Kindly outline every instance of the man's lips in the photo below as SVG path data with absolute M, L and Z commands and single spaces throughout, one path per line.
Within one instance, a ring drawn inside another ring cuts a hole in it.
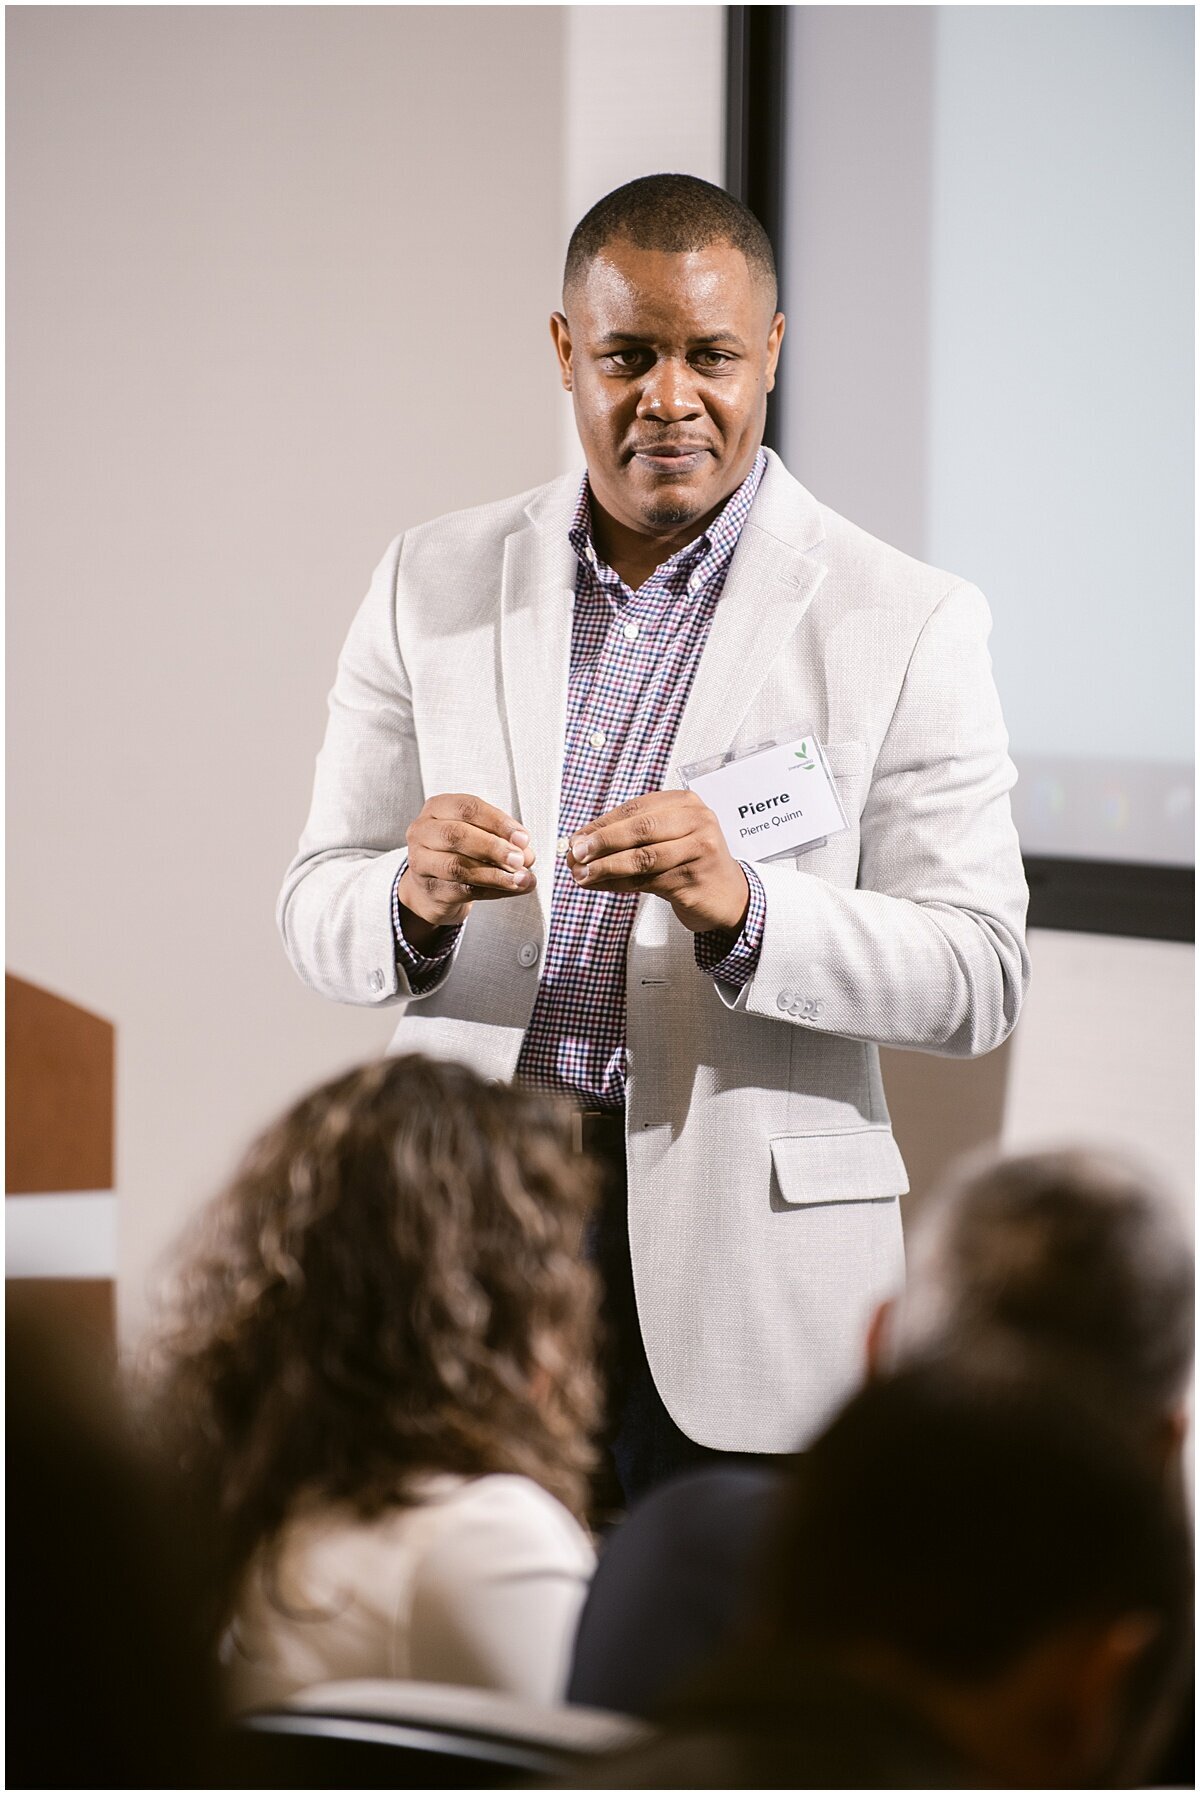
M 634 445 L 629 454 L 629 458 L 651 468 L 679 473 L 699 467 L 705 457 L 714 453 L 707 444 L 672 444 L 652 443 Z

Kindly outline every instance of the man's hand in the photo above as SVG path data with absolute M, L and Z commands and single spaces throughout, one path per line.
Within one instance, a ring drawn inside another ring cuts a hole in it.
M 418 952 L 431 943 L 435 930 L 463 922 L 475 900 L 525 895 L 537 886 L 531 868 L 535 858 L 528 833 L 511 817 L 474 795 L 457 793 L 430 797 L 406 833 L 408 864 L 397 889 L 406 937 Z
M 667 900 L 683 925 L 694 932 L 716 929 L 740 930 L 749 905 L 749 887 L 743 870 L 730 853 L 715 814 L 691 791 L 652 792 L 628 801 L 577 831 L 571 841 L 567 862 L 578 884 L 601 890 L 650 892 Z

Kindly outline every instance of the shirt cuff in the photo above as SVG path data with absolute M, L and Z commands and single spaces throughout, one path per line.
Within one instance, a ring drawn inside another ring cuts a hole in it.
M 748 909 L 740 930 L 724 929 L 697 932 L 694 938 L 694 953 L 698 968 L 720 982 L 740 987 L 746 984 L 756 969 L 760 955 L 766 920 L 766 893 L 760 880 L 750 863 L 739 862 L 746 877 L 750 895 Z
M 434 941 L 432 953 L 422 953 L 412 947 L 403 931 L 398 887 L 409 863 L 404 860 L 393 884 L 391 908 L 392 928 L 397 960 L 407 973 L 410 987 L 415 994 L 421 994 L 433 985 L 444 969 L 446 961 L 452 953 L 463 925 L 453 925 L 440 929 Z

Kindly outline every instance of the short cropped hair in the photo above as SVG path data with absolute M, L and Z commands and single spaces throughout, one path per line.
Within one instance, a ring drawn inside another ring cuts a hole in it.
M 768 285 L 773 296 L 777 289 L 776 263 L 770 239 L 754 213 L 720 187 L 692 175 L 669 173 L 640 177 L 610 192 L 591 207 L 574 229 L 567 250 L 563 286 L 564 294 L 584 276 L 589 265 L 613 239 L 624 238 L 639 248 L 682 254 L 704 248 L 715 242 L 727 242 L 742 253 L 752 274 Z
M 763 1616 L 774 1644 L 817 1654 L 882 1646 L 938 1676 L 968 1685 L 1002 1675 L 1041 1643 L 1074 1626 L 1105 1626 L 1130 1615 L 1148 1616 L 1174 1641 L 1187 1608 L 1189 1554 L 1182 1505 L 1109 1417 L 1059 1384 L 968 1374 L 944 1364 L 929 1363 L 868 1383 L 797 1462 L 777 1514 L 772 1551 L 761 1567 L 770 1610 Z
M 1115 1154 L 1063 1149 L 971 1164 L 952 1177 L 917 1219 L 909 1244 L 908 1284 L 894 1325 L 893 1350 L 896 1361 L 959 1357 L 977 1348 L 1021 1351 L 1053 1359 L 1067 1374 L 1088 1383 L 1099 1400 L 1120 1402 L 1129 1425 L 1152 1428 L 1173 1412 L 1185 1394 L 1192 1363 L 1194 1320 L 1194 1262 L 1189 1242 L 1168 1197 L 1141 1168 Z

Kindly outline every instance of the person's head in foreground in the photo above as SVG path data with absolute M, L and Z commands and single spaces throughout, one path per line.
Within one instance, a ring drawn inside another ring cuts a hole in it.
M 219 1582 L 223 1619 L 251 1554 L 271 1543 L 289 1517 L 322 1505 L 343 1505 L 365 1519 L 417 1501 L 428 1473 L 524 1475 L 582 1514 L 595 1403 L 589 1355 L 593 1297 L 590 1272 L 578 1261 L 577 1238 L 591 1192 L 591 1171 L 571 1150 L 566 1116 L 555 1100 L 486 1082 L 464 1067 L 412 1055 L 375 1062 L 335 1079 L 300 1101 L 254 1143 L 232 1183 L 205 1211 L 178 1278 L 170 1320 L 160 1339 L 157 1413 L 201 1500 L 218 1508 L 225 1551 Z
M 878 1316 L 867 1349 L 873 1368 L 927 1361 L 955 1362 L 970 1352 L 1045 1362 L 1099 1403 L 1118 1412 L 1159 1463 L 1175 1468 L 1186 1429 L 1186 1402 L 1192 1371 L 1194 1323 L 1194 1260 L 1176 1205 L 1142 1167 L 1114 1153 L 1063 1150 L 967 1162 L 924 1207 L 909 1237 L 905 1295 Z
M 1049 1384 L 923 1365 L 869 1383 L 795 1465 L 760 1578 L 760 1630 L 675 1712 L 673 1731 L 637 1759 L 627 1786 L 673 1785 L 677 1773 L 710 1786 L 1082 1786 L 1125 1780 L 1130 1770 L 1129 1727 L 1141 1725 L 1142 1703 L 1134 1688 L 1164 1641 L 1175 1641 L 1187 1606 L 1188 1550 L 1181 1515 L 1151 1465 L 1103 1415 Z
M 973 1363 L 982 1357 L 1032 1382 L 1043 1376 L 1063 1381 L 1122 1422 L 1146 1463 L 1178 1495 L 1193 1338 L 1193 1255 L 1177 1204 L 1138 1166 L 1113 1153 L 1062 1150 L 966 1162 L 921 1209 L 908 1236 L 908 1282 L 902 1297 L 880 1307 L 868 1332 L 865 1359 L 869 1379 L 912 1365 Z M 664 1697 L 725 1645 L 747 1616 L 749 1586 L 740 1569 L 761 1546 L 775 1493 L 765 1475 L 721 1471 L 681 1480 L 642 1502 L 609 1547 L 593 1585 L 579 1634 L 572 1677 L 574 1698 L 654 1717 Z M 1173 1769 L 1187 1741 L 1172 1736 L 1161 1769 Z
M 6 1517 L 12 1549 L 7 1562 L 6 1613 L 9 1640 L 21 1642 L 8 1659 L 5 1765 L 8 1788 L 166 1788 L 210 1786 L 222 1769 L 217 1760 L 217 1694 L 212 1664 L 198 1622 L 205 1570 L 203 1542 L 181 1541 L 174 1526 L 176 1489 L 139 1453 L 114 1388 L 105 1347 L 73 1313 L 69 1304 L 31 1281 L 11 1284 L 6 1303 Z

